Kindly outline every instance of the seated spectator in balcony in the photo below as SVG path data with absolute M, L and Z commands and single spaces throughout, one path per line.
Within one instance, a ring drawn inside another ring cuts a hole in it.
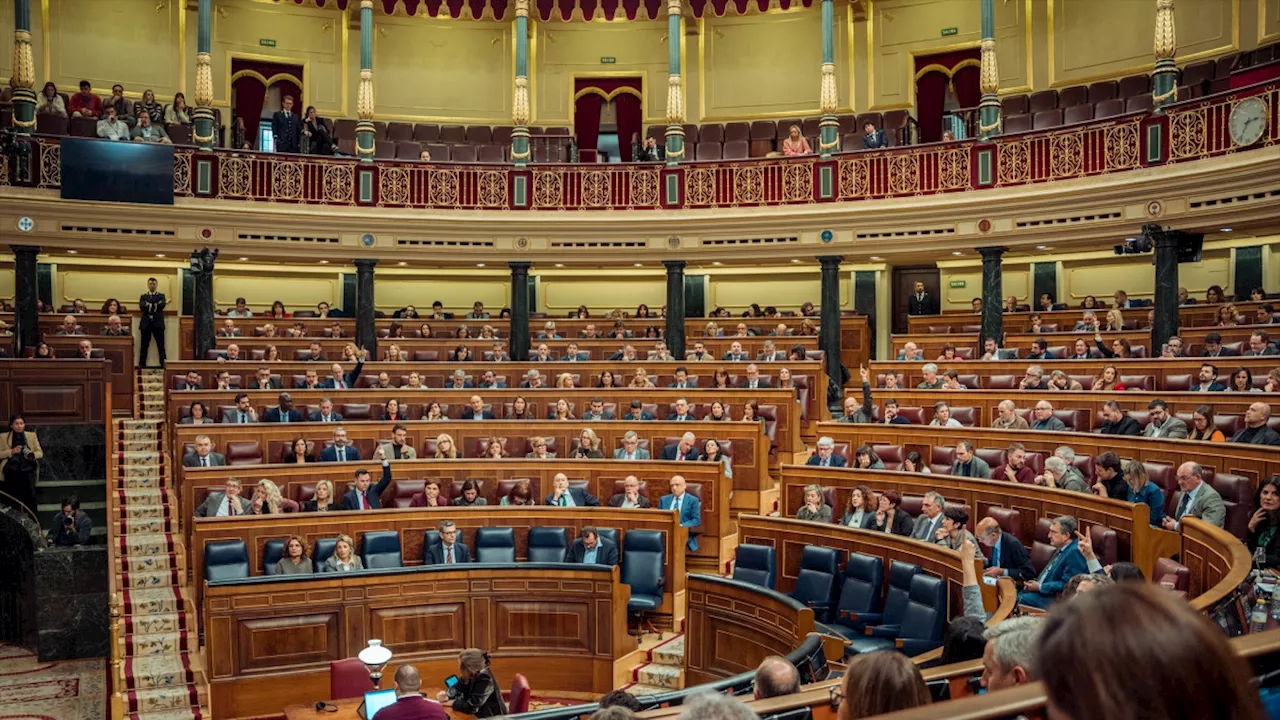
M 453 505 L 462 507 L 479 506 L 487 506 L 487 499 L 483 497 L 479 496 L 479 485 L 475 480 L 469 479 L 463 483 L 460 496 L 453 501 Z
M 285 455 L 284 460 L 285 464 L 304 464 L 317 462 L 315 455 L 308 452 L 308 444 L 305 438 L 299 437 L 294 439 L 291 446 L 291 450 Z
M 251 510 L 249 501 L 241 496 L 242 487 L 239 478 L 226 478 L 223 492 L 211 492 L 207 498 L 195 511 L 195 517 L 223 517 L 250 514 Z
M 1010 445 L 1006 452 L 1006 462 L 996 467 L 992 473 L 992 479 L 1032 485 L 1035 481 L 1035 474 L 1030 467 L 1026 465 L 1026 450 L 1024 445 L 1015 442 Z
M 659 145 L 654 137 L 646 137 L 642 143 L 639 139 L 639 133 L 633 133 L 633 156 L 636 162 L 650 162 L 663 161 L 665 158 L 665 148 Z
M 130 335 L 129 329 L 123 326 L 120 316 L 114 314 L 108 317 L 106 325 L 102 329 L 101 334 L 105 336 L 126 337 Z
M 305 113 L 305 118 L 301 128 L 303 139 L 301 143 L 305 148 L 305 152 L 315 155 L 330 156 L 335 155 L 335 144 L 325 124 L 320 119 L 314 106 L 307 106 Z
M 651 421 L 655 419 L 652 414 L 642 410 L 643 405 L 641 401 L 637 399 L 630 400 L 630 411 L 622 417 L 623 420 L 642 421 Z
M 91 84 L 86 79 L 79 82 L 79 93 L 72 95 L 67 109 L 73 117 L 97 118 L 103 114 L 104 110 L 101 98 L 92 93 Z
M 140 123 L 143 115 L 147 116 L 152 124 L 158 126 L 163 125 L 164 121 L 164 107 L 156 101 L 154 90 L 148 89 L 143 92 L 142 100 L 136 106 L 138 119 Z
M 333 432 L 333 444 L 329 447 L 323 449 L 319 458 L 320 462 L 338 462 L 357 461 L 362 459 L 359 449 L 350 444 L 347 431 L 344 427 L 336 427 Z
M 235 396 L 235 407 L 224 411 L 222 421 L 225 424 L 238 424 L 255 423 L 259 421 L 256 410 L 252 406 L 249 395 L 245 393 L 240 393 Z
M 528 479 L 521 479 L 513 486 L 507 494 L 501 497 L 499 502 L 500 506 L 532 506 L 536 505 L 536 498 L 533 496 L 531 484 Z M 489 447 L 496 447 L 499 452 L 503 452 L 500 443 L 491 442 Z
M 1044 371 L 1042 367 L 1038 365 L 1029 365 L 1025 373 L 1024 378 L 1019 382 L 1019 390 L 1047 390 L 1048 386 L 1044 379 Z
M 914 342 L 909 341 L 904 344 L 903 349 L 897 356 L 897 360 L 902 361 L 914 361 L 923 359 L 922 354 L 918 347 Z
M 864 148 L 868 150 L 886 148 L 888 147 L 888 142 L 884 132 L 876 128 L 873 122 L 866 122 L 863 127 L 864 135 Z
M 693 432 L 685 432 L 679 442 L 665 446 L 660 455 L 660 460 L 683 461 L 699 461 L 703 458 L 697 446 L 696 437 Z
M 1138 436 L 1142 435 L 1142 427 L 1113 400 L 1109 400 L 1104 403 L 1102 412 L 1105 422 L 1099 429 L 1100 433 L 1106 435 L 1119 435 Z
M 1251 334 L 1249 340 L 1249 349 L 1242 354 L 1250 357 L 1263 356 L 1274 356 L 1280 353 L 1272 343 L 1269 334 L 1263 331 L 1258 331 Z
M 644 367 L 637 367 L 631 380 L 628 387 L 633 388 L 651 388 L 655 387 L 654 383 L 650 380 Z
M 225 318 L 221 327 L 219 328 L 216 334 L 216 337 L 224 337 L 228 338 L 233 337 L 240 337 L 241 333 L 240 329 L 236 327 L 234 319 L 229 318 Z
M 854 462 L 853 467 L 857 469 L 864 469 L 881 470 L 885 469 L 884 463 L 881 459 L 869 445 L 864 444 L 859 446 L 855 452 Z
M 1255 402 L 1248 407 L 1245 413 L 1245 427 L 1233 436 L 1230 442 L 1259 445 L 1280 446 L 1280 434 L 1278 434 L 1267 425 L 1271 415 L 1271 408 L 1267 403 Z
M 927 363 L 922 368 L 923 380 L 917 385 L 917 389 L 926 390 L 937 390 L 943 388 L 943 381 L 938 375 L 938 366 L 933 363 Z
M 118 118 L 114 109 L 109 106 L 97 122 L 96 131 L 99 138 L 115 141 L 126 141 L 130 139 L 130 130 L 127 124 Z
M 816 446 L 816 452 L 807 459 L 806 465 L 810 466 L 833 467 L 844 467 L 848 464 L 843 456 L 834 453 L 834 439 L 824 436 L 819 439 Z
M 799 126 L 791 125 L 788 131 L 788 136 L 782 140 L 782 149 L 784 156 L 790 156 L 807 155 L 813 152 L 806 139 L 801 134 Z
M 180 92 L 175 94 L 172 104 L 165 109 L 164 114 L 164 121 L 166 125 L 171 126 L 188 125 L 192 124 L 191 113 L 190 109 L 187 104 L 183 93 Z
M 1028 422 L 1016 413 L 1016 404 L 1011 400 L 1004 400 L 999 403 L 997 407 L 998 417 L 993 421 L 992 427 L 998 429 L 1004 429 L 1025 430 L 1029 429 Z
M 805 487 L 803 491 L 803 504 L 797 513 L 796 519 L 800 520 L 832 523 L 832 508 L 824 502 L 822 486 L 816 484 L 812 484 Z
M 172 144 L 170 139 L 162 124 L 153 123 L 149 115 L 144 114 L 140 118 L 130 134 L 130 139 L 134 142 L 141 142 L 161 144 Z
M 993 338 L 985 338 L 983 341 L 983 354 L 980 359 L 986 361 L 1011 359 L 1011 351 L 1007 351 L 1000 348 L 997 340 Z
M 467 314 L 465 318 L 480 320 L 490 319 L 489 313 L 485 311 L 483 303 L 477 300 L 473 305 L 473 309 L 472 312 Z
M 729 361 L 751 361 L 750 356 L 744 352 L 741 342 L 735 340 L 731 344 L 730 350 L 722 357 L 722 360 Z
M 1069 490 L 1074 492 L 1089 493 L 1090 490 L 1077 471 L 1072 475 L 1072 469 L 1064 459 L 1056 455 L 1045 459 L 1045 472 L 1033 478 L 1034 484 L 1057 489 Z
M 1120 381 L 1117 367 L 1114 365 L 1106 365 L 1095 380 L 1092 386 L 1092 390 L 1097 391 L 1113 391 L 1120 392 L 1126 389 L 1123 383 Z
M 950 473 L 952 476 L 991 479 L 992 474 L 990 466 L 981 458 L 974 453 L 974 447 L 972 441 L 962 440 L 956 443 L 955 456 Z
M 64 118 L 68 117 L 68 112 L 65 104 L 54 83 L 50 82 L 46 82 L 39 96 L 37 104 L 36 113 L 50 115 Z
M 1027 580 L 1018 596 L 1019 604 L 1043 609 L 1049 607 L 1063 590 L 1068 580 L 1077 575 L 1088 572 L 1087 563 L 1078 546 L 1076 538 L 1077 522 L 1073 516 L 1061 516 L 1052 521 L 1049 533 L 1049 539 L 1056 551 L 1043 570 L 1035 580 Z
M 123 86 L 119 84 L 114 84 L 111 90 L 111 96 L 103 102 L 103 111 L 109 106 L 115 110 L 117 118 L 129 125 L 132 126 L 137 122 L 133 110 L 133 104 L 124 98 L 123 93 Z
M 945 402 L 941 402 L 935 403 L 935 412 L 933 420 L 929 424 L 930 426 L 941 427 L 962 427 L 961 423 L 951 416 L 949 405 Z
M 1129 489 L 1124 480 L 1122 463 L 1120 459 L 1114 452 L 1104 451 L 1095 458 L 1095 481 L 1092 487 L 1095 494 L 1113 499 L 1125 500 L 1128 496 Z
M 432 565 L 471 563 L 471 557 L 468 547 L 464 544 L 458 541 L 459 533 L 455 523 L 449 520 L 444 520 L 439 523 L 437 527 L 440 539 L 440 543 L 433 543 L 424 550 L 424 565 Z
M 1048 350 L 1047 341 L 1043 338 L 1038 338 L 1032 342 L 1029 353 L 1026 359 L 1043 361 L 1048 360 L 1056 360 L 1058 357 Z
M 545 497 L 544 502 L 548 506 L 571 507 L 599 507 L 600 503 L 598 499 L 580 487 L 570 487 L 568 477 L 563 473 L 557 473 L 553 478 L 553 491 Z
M 697 497 L 686 492 L 686 479 L 680 475 L 676 475 L 671 478 L 669 486 L 670 493 L 661 497 L 658 506 L 659 510 L 675 510 L 681 526 L 688 528 L 699 526 L 702 522 L 701 513 L 701 502 Z M 699 546 L 697 533 L 691 530 L 688 537 L 687 548 L 692 551 L 697 551 Z M 691 437 L 693 433 L 688 433 L 685 437 Z
M 1220 494 L 1204 480 L 1203 468 L 1195 462 L 1184 462 L 1177 468 L 1176 477 L 1182 496 L 1173 516 L 1164 516 L 1161 523 L 1164 529 L 1174 531 L 1178 529 L 1181 519 L 1187 516 L 1193 516 L 1220 528 L 1225 527 L 1226 509 Z

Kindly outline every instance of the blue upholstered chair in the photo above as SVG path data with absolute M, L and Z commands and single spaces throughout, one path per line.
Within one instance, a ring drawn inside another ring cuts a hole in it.
M 322 538 L 315 541 L 312 557 L 314 569 L 318 572 L 325 572 L 325 563 L 334 553 L 336 546 L 336 538 Z
M 402 568 L 402 559 L 399 532 L 393 531 L 373 531 L 362 534 L 363 544 L 361 555 L 362 562 L 365 569 Z
M 273 539 L 266 542 L 263 549 L 263 562 L 264 574 L 269 575 L 273 575 L 277 574 L 277 563 L 282 559 L 285 547 L 286 539 Z
M 855 654 L 896 648 L 908 655 L 915 655 L 929 651 L 941 645 L 944 625 L 947 613 L 945 581 L 940 577 L 919 573 L 912 578 L 907 601 L 904 608 L 900 624 L 873 626 L 867 629 L 867 636 L 853 638 L 851 649 Z
M 766 546 L 749 544 L 740 544 L 737 549 L 736 559 L 732 579 L 753 584 L 770 589 L 775 589 L 776 583 L 776 554 L 774 548 Z
M 834 604 L 835 597 L 839 555 L 837 551 L 831 548 L 816 546 L 805 546 L 802 553 L 801 564 L 794 591 L 789 595 L 794 599 L 814 609 L 816 621 L 825 619 Z
M 243 579 L 249 577 L 249 560 L 245 543 L 241 540 L 222 540 L 206 542 L 204 549 L 204 571 L 205 579 L 210 582 L 225 580 Z
M 516 563 L 516 549 L 514 531 L 511 527 L 482 527 L 477 529 L 475 536 L 475 561 L 479 563 Z
M 866 625 L 880 623 L 883 618 L 880 604 L 883 581 L 883 558 L 857 553 L 851 553 L 845 571 L 840 594 L 832 619 L 828 626 L 834 632 L 846 638 L 862 635 Z
M 638 615 L 642 623 L 646 621 L 645 614 L 659 609 L 662 605 L 665 563 L 665 537 L 661 531 L 649 530 L 631 530 L 625 535 L 621 561 L 621 582 L 630 586 L 631 596 L 627 610 Z
M 558 563 L 564 561 L 568 547 L 568 535 L 564 527 L 530 527 L 527 534 L 528 562 L 551 562 Z

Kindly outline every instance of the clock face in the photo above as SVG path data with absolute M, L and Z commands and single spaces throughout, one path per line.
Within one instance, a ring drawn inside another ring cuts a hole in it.
M 1258 141 L 1266 131 L 1268 109 L 1266 104 L 1261 98 L 1251 97 L 1240 101 L 1232 109 L 1229 120 L 1229 130 L 1232 141 L 1238 146 L 1248 146 Z

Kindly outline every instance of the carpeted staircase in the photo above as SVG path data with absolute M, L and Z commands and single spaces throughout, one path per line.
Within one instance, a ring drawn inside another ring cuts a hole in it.
M 684 688 L 684 660 L 685 638 L 684 634 L 675 634 L 667 638 L 647 652 L 647 661 L 633 669 L 632 673 L 634 682 L 623 689 L 634 695 L 644 695 Z
M 163 428 L 164 402 L 164 375 L 162 370 L 140 370 L 137 377 L 135 419 L 117 420 L 109 451 L 115 453 L 116 473 L 107 482 L 118 506 L 111 523 L 109 542 L 117 543 L 119 558 L 115 570 L 120 590 L 120 654 L 122 661 L 113 678 L 113 706 L 129 720 L 198 720 L 208 716 L 207 685 L 196 656 L 199 632 L 196 610 L 186 579 L 185 556 L 172 492 Z

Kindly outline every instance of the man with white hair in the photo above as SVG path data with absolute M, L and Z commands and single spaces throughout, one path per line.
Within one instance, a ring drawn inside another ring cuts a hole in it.
M 938 366 L 933 363 L 927 363 L 922 368 L 923 380 L 917 385 L 917 389 L 926 390 L 933 390 L 942 389 L 943 385 L 943 380 L 938 377 Z
M 1176 478 L 1181 494 L 1181 498 L 1172 517 L 1166 516 L 1161 523 L 1166 530 L 1177 530 L 1182 517 L 1193 516 L 1220 528 L 1224 527 L 1226 511 L 1221 495 L 1203 479 L 1203 468 L 1195 462 L 1185 462 L 1179 466 L 1176 472 Z
M 1044 473 L 1035 477 L 1034 482 L 1039 485 L 1054 488 L 1089 494 L 1090 492 L 1088 485 L 1078 473 L 1073 474 L 1068 471 L 1073 469 L 1064 459 L 1055 455 L 1045 459 L 1044 466 Z
M 660 456 L 660 460 L 689 461 L 698 461 L 702 459 L 702 454 L 697 446 L 696 437 L 693 432 L 685 432 L 678 443 L 665 446 Z
M 1033 418 L 1028 428 L 1034 431 L 1067 431 L 1066 425 L 1062 420 L 1054 416 L 1054 406 L 1046 400 L 1038 400 L 1033 409 Z
M 824 436 L 819 439 L 817 443 L 816 453 L 810 456 L 806 463 L 809 466 L 834 467 L 845 467 L 847 463 L 846 459 L 842 456 L 834 453 L 834 440 L 830 437 Z
M 1027 369 L 1023 378 L 1019 384 L 1019 389 L 1024 390 L 1046 390 L 1047 386 L 1044 380 L 1044 371 L 1042 366 L 1038 365 L 1030 365 Z
M 1025 430 L 1029 429 L 1028 422 L 1016 413 L 1016 404 L 1011 400 L 1006 399 L 1000 402 L 997 407 L 998 415 L 997 419 L 992 423 L 992 427 L 996 429 L 1004 429 Z
M 1024 616 L 1006 620 L 986 630 L 984 636 L 987 641 L 982 661 L 983 667 L 981 683 L 988 692 L 1009 688 L 1035 681 L 1039 676 L 1037 662 L 1040 635 L 1046 622 L 1044 616 Z
M 902 352 L 898 355 L 897 360 L 902 361 L 913 361 L 921 359 L 921 354 L 917 345 L 913 342 L 908 341 L 903 347 Z
M 926 492 L 922 501 L 922 513 L 916 520 L 910 538 L 932 543 L 941 525 L 946 502 L 942 495 L 935 491 Z
M 1045 610 L 1054 601 L 1070 579 L 1076 575 L 1087 572 L 1087 563 L 1080 549 L 1076 538 L 1077 522 L 1073 516 L 1060 516 L 1051 522 L 1049 533 L 1049 542 L 1057 550 L 1037 578 L 1024 583 L 1022 591 L 1018 593 L 1018 603 Z
M 707 691 L 697 693 L 685 699 L 682 704 L 682 709 L 679 720 L 758 720 L 757 714 L 733 696 L 720 693 Z

